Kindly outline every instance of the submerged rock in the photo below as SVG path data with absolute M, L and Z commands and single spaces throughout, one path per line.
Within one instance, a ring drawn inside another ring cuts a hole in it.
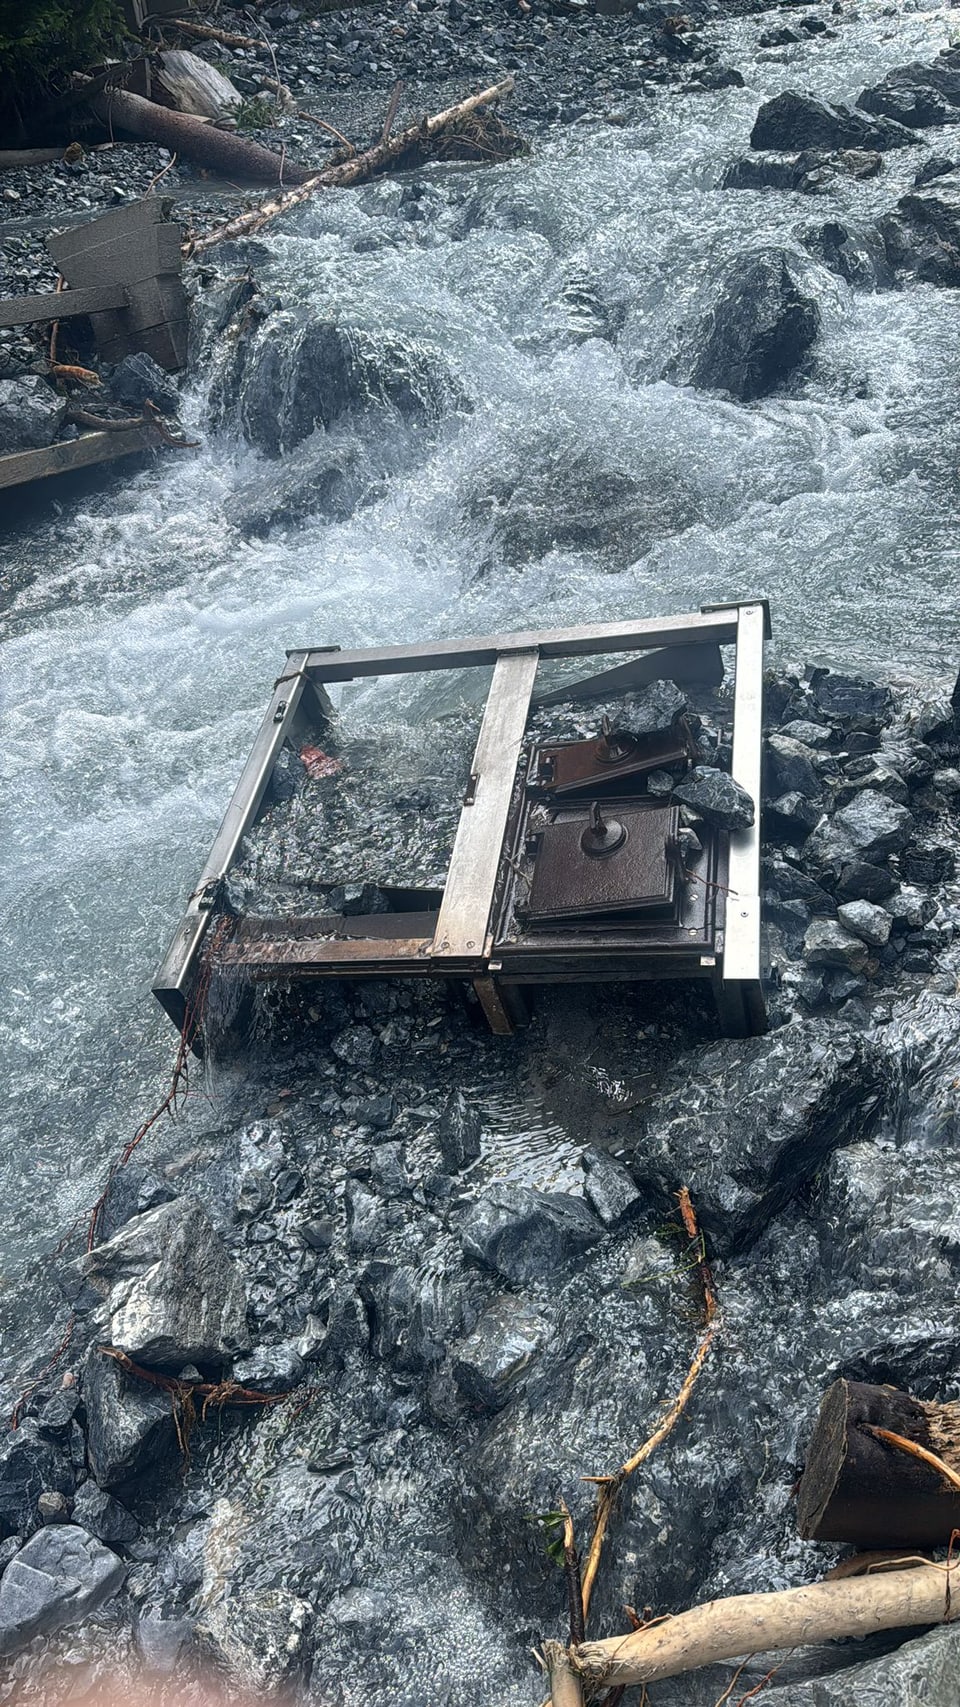
M 482 1144 L 482 1123 L 477 1109 L 458 1090 L 451 1093 L 442 1111 L 438 1127 L 438 1140 L 445 1170 L 455 1175 L 480 1157 Z
M 883 947 L 889 939 L 893 923 L 891 915 L 885 908 L 872 904 L 864 899 L 843 904 L 838 909 L 838 917 L 846 929 L 872 947 Z
M 139 1538 L 140 1526 L 133 1513 L 106 1491 L 100 1488 L 94 1480 L 88 1479 L 78 1491 L 73 1508 L 73 1520 L 90 1534 L 112 1548 L 127 1546 Z
M 0 1578 L 0 1656 L 14 1653 L 38 1635 L 52 1633 L 86 1618 L 121 1588 L 127 1571 L 120 1559 L 78 1525 L 59 1525 L 42 1529 L 17 1553 Z
M 112 1239 L 94 1249 L 83 1262 L 83 1273 L 106 1296 L 110 1341 L 137 1361 L 175 1372 L 188 1363 L 219 1370 L 227 1359 L 249 1348 L 250 1339 L 246 1324 L 246 1297 L 239 1269 L 229 1256 L 199 1201 L 180 1197 L 126 1223 Z
M 28 1419 L 16 1431 L 9 1434 L 0 1447 L 0 1540 L 11 1534 L 28 1534 L 42 1522 L 37 1503 L 45 1492 L 68 1496 L 74 1492 L 75 1477 L 71 1464 L 55 1444 L 39 1434 L 36 1423 Z
M 505 1183 L 495 1185 L 471 1207 L 461 1227 L 461 1241 L 465 1253 L 518 1286 L 551 1275 L 582 1254 L 603 1236 L 603 1229 L 582 1200 L 565 1194 L 540 1192 L 521 1185 Z
M 584 1151 L 582 1161 L 585 1176 L 584 1193 L 589 1204 L 605 1226 L 612 1227 L 638 1212 L 643 1205 L 643 1197 L 625 1165 L 604 1151 L 591 1148 Z
M 83 1378 L 83 1393 L 87 1419 L 87 1447 L 91 1473 L 101 1488 L 122 1486 L 149 1468 L 166 1466 L 175 1449 L 175 1432 L 169 1394 L 126 1375 L 116 1361 L 93 1347 L 88 1355 Z
M 453 1348 L 453 1375 L 463 1398 L 470 1404 L 491 1411 L 501 1408 L 515 1392 L 525 1373 L 549 1336 L 551 1325 L 547 1317 L 520 1298 L 505 1294 L 492 1302 L 483 1313 L 469 1337 Z
M 771 249 L 738 257 L 725 273 L 715 303 L 702 322 L 694 342 L 699 346 L 690 369 L 689 382 L 700 389 L 726 392 L 744 403 L 767 395 L 794 372 L 816 339 L 822 318 L 816 302 L 802 291 L 796 275 L 796 266 L 781 249 Z
M 839 150 L 846 149 L 883 151 L 904 146 L 916 140 L 909 130 L 895 121 L 866 113 L 847 103 L 829 103 L 813 96 L 792 91 L 786 91 L 762 104 L 758 114 L 750 138 L 751 148 L 795 152 L 807 149 Z

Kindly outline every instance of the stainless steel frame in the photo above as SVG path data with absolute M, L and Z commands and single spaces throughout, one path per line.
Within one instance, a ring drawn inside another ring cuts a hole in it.
M 305 695 L 316 694 L 321 709 L 330 709 L 322 684 L 365 677 L 494 665 L 494 670 L 433 941 L 417 945 L 417 972 L 472 978 L 478 987 L 490 983 L 492 939 L 490 929 L 498 870 L 520 745 L 524 736 L 539 660 L 620 652 L 648 652 L 656 648 L 733 645 L 736 649 L 733 773 L 757 803 L 758 824 L 731 837 L 725 930 L 715 956 L 704 959 L 704 974 L 713 977 L 724 1028 L 735 1035 L 763 1029 L 765 1021 L 760 962 L 759 831 L 764 642 L 770 627 L 766 600 L 711 607 L 684 616 L 359 650 L 301 649 L 290 652 L 208 858 L 155 979 L 152 991 L 178 1027 L 184 1025 L 200 948 L 223 881 L 259 811 L 280 749 L 295 734 Z M 357 955 L 344 968 L 358 970 Z

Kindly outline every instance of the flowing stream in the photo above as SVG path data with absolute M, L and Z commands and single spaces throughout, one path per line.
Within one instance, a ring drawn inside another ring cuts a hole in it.
M 850 97 L 893 66 L 935 54 L 947 41 L 949 8 L 863 5 L 839 18 L 836 36 L 762 53 L 757 17 L 718 28 L 723 61 L 742 70 L 747 87 L 681 97 L 664 91 L 639 124 L 556 127 L 526 159 L 487 169 L 436 165 L 417 174 L 416 220 L 406 180 L 389 180 L 321 200 L 264 234 L 260 284 L 292 308 L 303 301 L 357 329 L 389 327 L 441 350 L 472 411 L 452 409 L 428 445 L 382 414 L 369 453 L 374 496 L 345 522 L 302 516 L 249 540 L 235 526 L 239 493 L 266 487 L 278 472 L 232 432 L 206 428 L 207 370 L 193 380 L 185 413 L 202 447 L 14 520 L 8 550 L 15 588 L 2 629 L 3 989 L 0 1001 L 0 1285 L 14 1294 L 25 1267 L 94 1196 L 104 1167 L 156 1099 L 170 1061 L 172 1033 L 148 994 L 150 975 L 204 858 L 286 648 L 308 643 L 353 645 L 694 609 L 704 602 L 768 595 L 780 656 L 917 679 L 952 676 L 958 664 L 956 470 L 960 446 L 960 300 L 932 287 L 859 294 L 804 256 L 795 235 L 805 224 L 889 208 L 928 153 L 956 150 L 954 132 L 927 132 L 923 147 L 888 154 L 880 177 L 817 197 L 718 190 L 724 166 L 744 151 L 759 100 L 790 86 Z M 744 408 L 660 378 L 681 335 L 696 324 L 730 255 L 772 241 L 803 257 L 824 317 L 811 371 L 790 393 Z M 347 709 L 417 722 L 417 691 L 385 683 L 354 691 Z M 215 1092 L 190 1116 L 216 1125 Z

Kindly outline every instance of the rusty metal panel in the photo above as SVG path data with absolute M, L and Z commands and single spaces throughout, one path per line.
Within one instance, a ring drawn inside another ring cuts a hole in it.
M 599 796 L 614 790 L 623 792 L 625 785 L 656 769 L 691 760 L 695 755 L 695 743 L 688 724 L 680 717 L 672 729 L 637 735 L 607 727 L 597 736 L 586 740 L 560 742 L 539 747 L 532 753 L 528 779 L 531 785 L 558 798 L 580 795 Z
M 680 822 L 677 806 L 627 806 L 619 802 L 601 814 L 595 806 L 566 810 L 540 832 L 529 897 L 522 910 L 530 924 L 602 917 L 623 913 L 655 919 L 675 919 L 678 911 L 678 861 L 671 856 Z

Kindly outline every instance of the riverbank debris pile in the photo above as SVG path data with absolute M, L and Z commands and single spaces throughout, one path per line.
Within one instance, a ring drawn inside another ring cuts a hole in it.
M 713 985 L 722 1026 L 733 1036 L 765 1029 L 760 961 L 759 832 L 763 650 L 769 619 L 763 602 L 711 609 L 678 618 L 348 652 L 329 649 L 290 653 L 209 860 L 154 985 L 154 993 L 181 1027 L 197 955 L 210 920 L 231 905 L 237 916 L 219 955 L 220 971 L 256 982 L 433 977 L 469 983 L 494 1033 L 508 1034 L 524 1019 L 524 987 L 610 980 L 705 979 Z M 314 845 L 298 911 L 265 912 L 262 902 L 231 904 L 228 880 L 244 838 L 264 811 L 283 810 L 270 789 L 283 748 L 300 754 L 299 790 L 315 788 L 320 813 L 335 813 L 346 766 L 336 753 L 337 723 L 325 686 L 358 678 L 490 667 L 493 673 L 444 875 L 432 886 L 379 869 L 348 873 L 356 899 L 350 899 Z M 697 740 L 701 725 L 674 681 L 717 682 L 724 672 L 719 647 L 737 648 L 729 771 Z M 640 652 L 631 662 L 547 693 L 537 710 L 540 662 L 619 651 Z M 579 713 L 582 735 L 571 740 L 557 709 L 558 699 L 579 706 L 602 699 L 601 712 Z

